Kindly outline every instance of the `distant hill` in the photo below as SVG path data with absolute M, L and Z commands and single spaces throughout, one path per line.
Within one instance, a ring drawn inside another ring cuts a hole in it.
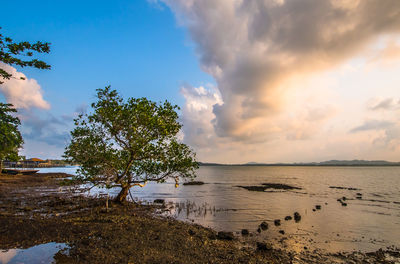
M 227 164 L 211 163 L 207 163 L 199 162 L 199 166 L 400 166 L 400 162 L 392 162 L 381 160 L 370 160 L 372 161 L 366 160 L 331 160 L 327 161 L 320 162 L 300 163 L 263 163 L 251 162 L 244 164 Z
M 319 165 L 328 165 L 355 166 L 390 166 L 394 165 L 396 166 L 400 165 L 400 162 L 390 162 L 382 160 L 374 160 L 370 161 L 366 160 L 332 160 L 328 161 L 320 162 Z

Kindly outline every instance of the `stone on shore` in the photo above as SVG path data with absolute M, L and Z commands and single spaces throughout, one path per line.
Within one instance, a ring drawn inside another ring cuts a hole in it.
M 248 190 L 251 191 L 256 191 L 263 192 L 267 189 L 286 190 L 300 190 L 301 188 L 284 184 L 274 183 L 264 183 L 260 185 L 262 186 L 237 186 Z
M 190 181 L 192 182 L 187 182 L 183 183 L 184 186 L 188 186 L 189 184 L 189 186 L 192 185 L 202 185 L 205 183 L 201 181 Z
M 242 235 L 249 235 L 249 230 L 247 229 L 242 229 L 241 232 Z
M 232 240 L 234 239 L 234 235 L 233 232 L 231 232 L 221 231 L 217 233 L 217 238 L 221 240 Z
M 294 215 L 294 219 L 297 223 L 298 222 L 301 220 L 301 215 L 297 212 L 295 212 Z
M 264 220 L 260 225 L 260 228 L 263 230 L 267 230 L 268 228 L 268 222 L 267 224 Z
M 264 251 L 269 251 L 273 249 L 272 245 L 269 243 L 261 242 L 257 242 L 257 250 Z

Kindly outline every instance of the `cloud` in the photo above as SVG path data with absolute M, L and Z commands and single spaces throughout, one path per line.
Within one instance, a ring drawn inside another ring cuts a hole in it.
M 31 157 L 35 157 L 37 156 L 45 158 L 60 158 L 63 154 L 65 148 L 71 139 L 70 132 L 73 128 L 73 119 L 79 115 L 87 111 L 87 104 L 82 104 L 77 106 L 73 113 L 56 116 L 47 111 L 35 109 L 19 109 L 18 114 L 17 114 L 21 121 L 21 126 L 20 130 L 25 142 L 22 151 L 23 154 Z
M 87 113 L 88 105 L 85 103 L 83 103 L 77 106 L 72 114 L 65 114 L 61 116 L 61 119 L 65 122 L 71 122 L 80 115 L 86 114 Z
M 385 147 L 389 147 L 392 150 L 400 150 L 400 124 L 398 123 L 393 126 L 390 126 L 387 130 L 386 128 L 385 134 L 380 140 L 382 141 Z
M 24 140 L 38 141 L 43 142 L 49 145 L 52 145 L 64 148 L 69 139 L 69 128 L 73 120 L 66 120 L 63 118 L 58 118 L 49 113 L 43 113 L 41 110 L 39 113 L 31 110 L 20 109 L 18 112 L 18 116 L 21 120 L 22 126 L 21 130 Z
M 10 73 L 15 77 L 9 80 L 5 80 L 3 84 L 0 84 L 0 90 L 4 95 L 8 103 L 12 104 L 17 108 L 21 108 L 28 109 L 34 107 L 41 109 L 50 109 L 50 105 L 43 97 L 42 91 L 40 86 L 35 79 L 30 79 L 26 77 L 23 73 L 18 72 L 15 68 L 0 62 L 0 68 L 5 70 Z M 20 79 L 22 76 L 25 80 Z
M 400 60 L 400 41 L 397 37 L 397 39 L 394 37 L 389 37 L 383 43 L 384 47 L 378 50 L 370 60 L 370 63 L 379 63 L 384 66 L 392 66 L 399 58 Z
M 214 114 L 212 111 L 213 105 L 221 104 L 222 102 L 219 92 L 211 85 L 207 88 L 201 86 L 197 88 L 186 84 L 181 88 L 181 92 L 186 102 L 182 110 L 182 120 L 185 125 L 183 127 L 184 141 L 194 147 L 201 148 L 215 144 L 215 132 L 212 123 L 215 118 Z
M 187 84 L 181 88 L 181 93 L 185 100 L 185 104 L 182 109 L 181 119 L 184 124 L 183 129 L 184 141 L 197 149 L 213 149 L 235 144 L 240 148 L 244 145 L 259 145 L 267 141 L 283 139 L 292 141 L 299 140 L 307 140 L 312 138 L 322 132 L 327 121 L 337 113 L 336 108 L 332 105 L 320 102 L 321 96 L 312 91 L 308 94 L 293 94 L 289 101 L 292 111 L 282 113 L 279 115 L 259 119 L 258 122 L 263 123 L 259 130 L 253 129 L 243 133 L 245 137 L 243 141 L 238 138 L 220 137 L 214 129 L 214 124 L 216 117 L 213 111 L 216 105 L 222 105 L 221 96 L 214 86 L 210 85 L 206 88 L 202 86 L 198 87 L 193 87 Z M 296 102 L 306 100 L 313 106 L 305 106 Z M 240 129 L 247 130 L 246 125 Z
M 323 107 L 317 107 L 313 108 L 305 109 L 299 112 L 295 118 L 288 119 L 283 122 L 284 131 L 286 131 L 286 139 L 291 140 L 306 140 L 311 139 L 320 132 L 323 128 L 325 124 L 331 117 L 335 115 L 336 111 L 333 106 L 325 106 Z
M 390 121 L 378 120 L 367 120 L 361 125 L 354 128 L 349 131 L 352 133 L 365 131 L 374 130 L 381 130 L 386 129 L 396 124 Z
M 381 99 L 377 98 L 379 99 L 374 99 L 370 102 L 369 103 L 368 109 L 371 110 L 391 110 L 396 109 L 400 107 L 400 100 L 397 100 L 393 98 L 387 98 Z
M 286 105 L 286 96 L 290 91 L 292 77 L 309 75 L 335 67 L 363 51 L 380 36 L 385 34 L 400 33 L 400 6 L 397 0 L 388 0 L 383 3 L 379 0 L 352 1 L 348 0 L 333 0 L 329 1 L 311 0 L 298 1 L 294 0 L 250 0 L 246 1 L 236 0 L 229 1 L 223 0 L 163 0 L 163 2 L 172 9 L 181 25 L 187 28 L 196 46 L 196 51 L 200 59 L 202 69 L 215 78 L 222 102 L 214 104 L 212 111 L 215 117 L 212 122 L 216 135 L 221 138 L 243 141 L 251 139 L 265 140 L 271 128 L 270 124 L 272 119 L 290 106 Z M 298 84 L 296 89 L 308 89 Z

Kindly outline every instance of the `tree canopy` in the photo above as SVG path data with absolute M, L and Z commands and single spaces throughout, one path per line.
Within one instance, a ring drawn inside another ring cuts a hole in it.
M 177 107 L 166 101 L 162 103 L 156 103 L 144 98 L 129 98 L 126 102 L 109 86 L 105 88 L 97 90 L 97 101 L 91 105 L 93 109 L 91 113 L 79 116 L 75 121 L 76 128 L 71 132 L 71 141 L 65 152 L 65 157 L 69 162 L 81 165 L 73 181 L 86 182 L 109 188 L 114 187 L 121 187 L 121 190 L 115 200 L 119 202 L 125 202 L 129 189 L 133 186 L 142 186 L 149 181 L 162 182 L 172 177 L 178 185 L 179 178 L 194 178 L 198 166 L 195 157 L 195 153 L 186 145 L 179 142 L 177 135 L 182 126 L 178 121 Z
M 50 69 L 51 66 L 41 60 L 35 59 L 33 57 L 34 53 L 50 53 L 50 44 L 46 42 L 37 41 L 36 43 L 26 42 L 28 41 L 19 42 L 15 42 L 9 37 L 4 37 L 0 32 L 0 61 L 11 66 L 30 67 L 41 69 Z M 8 80 L 15 77 L 4 69 L 0 68 L 0 84 L 4 83 L 4 80 Z M 20 79 L 24 79 L 22 76 Z
M 18 129 L 19 124 L 20 126 L 20 121 L 18 117 L 15 117 L 11 114 L 17 112 L 12 106 L 12 104 L 5 104 L 0 102 L 0 174 L 2 169 L 2 161 L 6 159 L 14 160 L 18 158 L 18 149 L 22 147 L 23 141 L 22 137 Z

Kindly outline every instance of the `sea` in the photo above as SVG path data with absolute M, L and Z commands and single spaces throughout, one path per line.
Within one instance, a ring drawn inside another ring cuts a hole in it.
M 180 220 L 195 223 L 221 231 L 235 232 L 242 240 L 275 240 L 281 247 L 295 251 L 320 249 L 330 252 L 351 251 L 373 251 L 390 246 L 400 247 L 400 167 L 366 167 L 334 166 L 330 167 L 306 166 L 201 166 L 197 172 L 196 181 L 203 181 L 203 185 L 181 185 L 176 189 L 174 181 L 161 184 L 150 183 L 143 187 L 133 187 L 130 192 L 134 200 L 149 203 L 161 198 L 165 201 L 158 211 L 161 215 L 176 218 Z M 265 183 L 275 183 L 289 185 L 300 189 L 289 190 L 267 188 L 263 191 L 250 191 L 240 186 L 261 186 Z M 89 195 L 107 194 L 111 196 L 118 193 L 118 189 L 93 189 Z M 57 171 L 71 173 L 75 173 L 76 167 L 41 169 L 41 172 Z M 268 223 L 268 230 L 258 230 L 262 222 Z M 300 214 L 301 220 L 296 222 L 293 218 L 295 212 Z M 242 229 L 248 229 L 251 235 L 241 236 Z M 280 220 L 280 225 L 276 225 L 276 220 Z

